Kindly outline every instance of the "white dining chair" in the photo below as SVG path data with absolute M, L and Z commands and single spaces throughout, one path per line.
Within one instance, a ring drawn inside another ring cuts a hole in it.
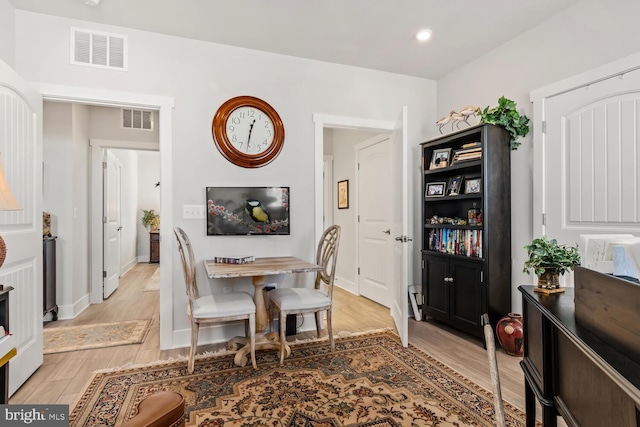
M 317 335 L 319 339 L 322 323 L 320 314 L 326 310 L 327 326 L 331 351 L 335 351 L 332 328 L 331 316 L 333 289 L 341 229 L 337 224 L 327 228 L 323 233 L 317 248 L 316 263 L 324 268 L 316 273 L 314 288 L 280 288 L 269 291 L 271 324 L 273 324 L 273 312 L 277 311 L 279 315 L 280 345 L 280 364 L 283 365 L 286 346 L 285 321 L 288 314 L 301 314 L 313 312 L 315 317 Z
M 251 361 L 254 369 L 257 369 L 255 354 L 255 315 L 256 309 L 253 299 L 248 293 L 236 292 L 200 296 L 196 279 L 195 268 L 195 261 L 192 246 L 186 233 L 181 228 L 177 227 L 173 229 L 177 239 L 179 252 L 181 257 L 188 300 L 188 312 L 191 328 L 191 338 L 188 369 L 189 373 L 193 373 L 194 369 L 199 329 L 201 324 L 210 324 L 244 320 L 245 324 L 245 332 L 249 340 Z

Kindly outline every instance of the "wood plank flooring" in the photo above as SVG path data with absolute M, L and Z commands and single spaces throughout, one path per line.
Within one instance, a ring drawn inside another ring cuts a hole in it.
M 151 330 L 144 343 L 140 344 L 45 355 L 43 364 L 32 376 L 10 399 L 10 404 L 72 404 L 85 387 L 95 370 L 117 367 L 133 363 L 147 363 L 180 355 L 188 355 L 188 348 L 159 351 L 159 292 L 145 292 L 141 290 L 159 265 L 140 263 L 121 278 L 120 287 L 106 302 L 88 308 L 73 320 L 61 320 L 47 324 L 45 328 L 149 318 L 153 319 Z M 410 343 L 490 391 L 491 384 L 487 355 L 480 340 L 461 334 L 442 325 L 429 322 L 417 322 L 412 318 L 409 322 L 409 339 Z M 357 297 L 336 287 L 334 298 L 334 335 L 342 331 L 357 332 L 394 326 L 389 310 L 363 297 Z M 524 411 L 524 380 L 519 365 L 520 358 L 509 356 L 500 349 L 497 355 L 500 372 L 503 398 Z M 199 346 L 199 352 L 217 350 L 225 344 Z M 306 332 L 295 336 L 300 339 L 312 337 L 315 333 Z

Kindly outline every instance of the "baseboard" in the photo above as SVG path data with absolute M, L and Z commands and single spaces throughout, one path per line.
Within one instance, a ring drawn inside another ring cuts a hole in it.
M 138 256 L 137 261 L 139 263 L 149 263 L 150 257 L 150 255 L 144 255 L 142 256 Z
M 139 262 L 137 257 L 134 257 L 121 268 L 121 271 L 120 276 L 123 276 L 130 270 Z
M 359 291 L 357 283 L 338 277 L 335 277 L 334 282 L 334 286 L 336 286 L 355 295 L 359 296 Z
M 89 294 L 86 294 L 75 303 L 71 305 L 60 305 L 58 308 L 58 320 L 66 320 L 73 319 L 81 313 L 90 306 L 90 301 Z

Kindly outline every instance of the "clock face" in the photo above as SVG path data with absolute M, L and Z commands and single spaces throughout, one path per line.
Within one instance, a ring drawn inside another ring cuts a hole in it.
M 249 168 L 255 168 L 263 166 L 274 160 L 278 155 L 282 148 L 284 140 L 284 127 L 279 115 L 268 103 L 258 98 L 247 96 L 239 96 L 228 100 L 219 107 L 214 116 L 212 127 L 212 132 L 217 148 L 226 159 L 239 166 Z
M 274 126 L 272 121 L 266 113 L 252 106 L 243 106 L 235 109 L 228 117 L 226 123 L 226 134 L 229 141 L 239 152 L 254 155 L 262 153 L 268 150 L 274 140 Z

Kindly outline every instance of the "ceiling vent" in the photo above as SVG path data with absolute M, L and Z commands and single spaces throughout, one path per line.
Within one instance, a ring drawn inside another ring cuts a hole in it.
M 126 71 L 128 66 L 127 62 L 128 52 L 127 36 L 76 28 L 71 28 L 71 55 L 70 60 L 71 64 L 88 66 Z
M 153 130 L 153 119 L 152 112 L 148 111 L 128 109 L 122 109 L 122 127 L 130 129 Z

